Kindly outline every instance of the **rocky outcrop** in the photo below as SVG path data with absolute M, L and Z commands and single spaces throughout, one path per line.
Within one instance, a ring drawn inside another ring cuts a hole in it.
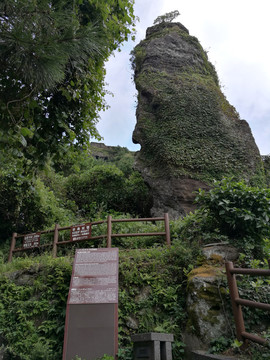
M 133 157 L 134 153 L 134 152 L 128 150 L 127 148 L 118 146 L 110 146 L 106 145 L 103 143 L 91 142 L 90 152 L 91 156 L 98 160 L 102 160 L 111 162 L 122 157 L 123 157 L 128 154 Z
M 221 91 L 215 69 L 207 59 L 207 55 L 196 38 L 190 35 L 187 29 L 181 23 L 162 23 L 147 29 L 146 39 L 136 46 L 133 52 L 133 63 L 135 84 L 138 91 L 137 122 L 133 135 L 133 142 L 141 144 L 141 149 L 137 156 L 135 166 L 139 170 L 152 191 L 154 200 L 152 215 L 159 215 L 165 211 L 175 218 L 193 209 L 194 191 L 200 188 L 207 188 L 214 179 L 221 179 L 226 176 L 238 176 L 238 178 L 251 178 L 261 168 L 262 162 L 248 123 L 240 118 L 234 107 L 230 105 Z
M 138 167 L 138 162 L 135 162 L 136 166 L 141 173 L 146 183 L 149 187 L 153 201 L 153 205 L 151 209 L 151 214 L 154 216 L 163 216 L 165 212 L 170 214 L 170 218 L 176 219 L 186 214 L 195 210 L 195 206 L 194 202 L 195 198 L 195 191 L 200 188 L 206 190 L 210 188 L 207 184 L 199 180 L 184 177 L 164 176 L 156 177 L 149 173 L 147 168 L 142 167 Z
M 266 156 L 262 156 L 263 163 L 264 167 L 266 183 L 267 186 L 270 187 L 270 155 L 264 155 Z
M 203 253 L 205 256 L 205 260 L 200 267 L 194 269 L 188 274 L 187 306 L 188 320 L 186 330 L 184 334 L 184 339 L 187 346 L 187 354 L 194 350 L 202 349 L 206 350 L 209 348 L 211 340 L 226 336 L 230 337 L 232 330 L 231 325 L 233 321 L 230 310 L 230 302 L 227 290 L 227 279 L 226 279 L 224 262 L 238 259 L 239 255 L 237 249 L 230 245 L 223 243 L 218 243 L 203 247 Z
M 225 282 L 224 273 L 223 275 L 224 266 L 213 266 L 205 264 L 191 272 L 189 276 L 187 304 L 188 319 L 187 330 L 185 334 L 185 341 L 188 346 L 193 348 L 192 343 L 194 342 L 201 345 L 196 345 L 195 349 L 208 349 L 210 344 L 210 340 L 223 336 L 229 335 L 229 329 L 228 322 L 222 308 L 223 303 L 226 292 L 225 288 L 221 284 Z

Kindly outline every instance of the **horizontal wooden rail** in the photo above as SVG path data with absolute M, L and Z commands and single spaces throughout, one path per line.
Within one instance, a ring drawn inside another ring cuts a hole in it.
M 270 304 L 262 303 L 240 298 L 236 298 L 235 301 L 237 304 L 260 309 L 270 311 Z
M 111 237 L 135 237 L 152 236 L 162 236 L 166 235 L 166 232 L 156 232 L 152 233 L 132 233 L 116 234 L 111 234 Z
M 41 234 L 55 233 L 53 232 L 56 230 L 52 229 L 47 230 L 37 231 Z M 99 221 L 91 222 L 91 225 L 95 225 L 102 224 L 107 222 L 106 220 L 103 220 Z M 71 226 L 68 226 L 64 226 L 66 227 L 58 227 L 58 231 L 69 230 L 70 230 Z M 16 235 L 16 239 L 22 238 L 29 233 L 24 233 L 26 234 L 18 234 Z M 81 225 L 79 224 L 74 224 L 72 226 Z
M 157 217 L 155 218 L 142 218 L 126 219 L 112 219 L 111 221 L 112 223 L 121 222 L 136 222 L 153 221 L 164 221 L 164 217 Z
M 12 251 L 14 252 L 18 252 L 25 251 L 33 250 L 33 248 L 26 248 L 20 247 L 22 248 L 16 248 Z M 50 247 L 53 245 L 51 244 L 42 244 L 37 247 L 35 248 L 41 248 Z
M 233 268 L 231 271 L 232 275 L 233 274 L 256 276 L 269 276 L 270 274 L 270 270 L 266 269 L 253 269 L 237 268 Z
M 83 239 L 82 240 L 78 240 L 74 241 L 70 240 L 66 241 L 57 242 L 57 245 L 61 245 L 70 244 L 77 242 L 83 242 L 87 240 Z M 106 235 L 99 235 L 101 236 L 97 236 L 91 237 L 90 241 L 91 240 L 96 240 L 106 238 Z
M 270 304 L 262 303 L 240 298 L 237 285 L 236 274 L 242 275 L 261 276 L 270 276 L 270 270 L 264 269 L 252 269 L 234 268 L 233 262 L 226 262 L 226 271 L 227 275 L 228 283 L 232 306 L 235 322 L 237 339 L 243 342 L 243 346 L 247 346 L 247 339 L 265 346 L 267 340 L 256 335 L 246 332 L 244 322 L 241 305 L 261 309 L 266 311 L 270 311 Z
M 118 219 L 114 219 L 109 215 L 107 219 L 84 224 L 77 224 L 70 226 L 60 227 L 57 223 L 54 229 L 39 231 L 35 233 L 25 234 L 21 234 L 13 233 L 10 249 L 8 261 L 12 260 L 13 253 L 18 252 L 27 251 L 35 249 L 40 249 L 48 247 L 52 247 L 53 258 L 57 256 L 57 250 L 58 246 L 81 242 L 88 240 L 98 240 L 107 238 L 107 243 L 106 245 L 108 248 L 112 246 L 112 238 L 135 237 L 160 236 L 165 236 L 167 246 L 171 246 L 170 237 L 169 219 L 168 214 L 164 214 L 164 217 L 148 218 Z M 134 233 L 124 233 L 120 234 L 112 233 L 112 224 L 116 223 L 133 222 L 148 222 L 164 221 L 165 232 Z M 91 231 L 92 227 L 101 224 L 107 224 L 107 234 L 92 236 Z M 81 228 L 84 226 L 85 231 L 86 226 L 91 227 L 87 236 L 77 236 L 73 234 L 77 232 L 76 227 Z M 67 230 L 72 232 L 70 240 L 59 241 L 59 232 Z M 51 243 L 40 244 L 41 235 L 49 234 L 53 234 L 53 242 Z M 23 239 L 23 246 L 16 248 L 16 239 Z M 72 228 L 75 232 L 73 233 Z
M 244 331 L 243 333 L 242 331 L 242 337 L 245 339 L 250 340 L 254 342 L 258 343 L 262 345 L 265 345 L 266 343 L 266 339 L 260 337 L 253 334 L 248 333 Z

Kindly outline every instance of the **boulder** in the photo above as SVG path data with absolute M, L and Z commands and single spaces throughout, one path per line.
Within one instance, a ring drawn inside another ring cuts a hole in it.
M 206 350 L 210 347 L 210 341 L 217 338 L 230 335 L 231 328 L 229 320 L 230 316 L 227 312 L 224 302 L 229 300 L 225 285 L 226 281 L 224 266 L 209 264 L 205 264 L 191 271 L 188 277 L 188 286 L 187 305 L 188 321 L 186 331 L 184 335 L 184 340 L 187 346 L 187 352 L 199 349 Z
M 205 257 L 204 263 L 199 267 L 194 269 L 189 273 L 188 278 L 187 305 L 188 321 L 185 334 L 185 341 L 187 345 L 187 353 L 189 354 L 191 351 L 201 349 L 208 350 L 211 340 L 231 335 L 232 329 L 230 324 L 233 323 L 230 300 L 227 288 L 227 280 L 225 268 L 225 261 L 234 261 L 238 259 L 239 253 L 235 247 L 226 243 L 214 243 L 203 246 L 203 253 Z
M 213 244 L 209 244 L 204 246 L 203 249 L 203 253 L 207 260 L 217 260 L 219 259 L 223 261 L 234 261 L 238 259 L 239 255 L 239 250 L 235 248 L 235 247 L 228 244 L 222 243 L 217 243 Z

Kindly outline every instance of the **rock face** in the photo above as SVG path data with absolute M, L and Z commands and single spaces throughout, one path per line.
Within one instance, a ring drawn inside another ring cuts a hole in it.
M 230 105 L 221 91 L 215 69 L 207 59 L 207 55 L 196 38 L 190 35 L 187 29 L 181 23 L 162 23 L 147 29 L 146 39 L 136 46 L 133 52 L 133 66 L 135 73 L 134 79 L 138 93 L 137 122 L 133 135 L 133 142 L 141 144 L 141 149 L 137 156 L 135 168 L 139 170 L 152 191 L 154 200 L 152 215 L 157 216 L 168 211 L 172 217 L 177 217 L 193 210 L 194 190 L 201 188 L 207 189 L 214 179 L 221 179 L 226 176 L 236 175 L 240 178 L 249 178 L 255 175 L 262 163 L 259 152 L 248 124 L 245 120 L 240 120 L 239 116 L 234 107 Z
M 266 180 L 266 184 L 269 188 L 270 186 L 270 155 L 264 155 L 266 156 L 262 156 L 262 160 L 264 165 L 265 176 Z
M 110 146 L 106 145 L 103 143 L 91 142 L 91 153 L 90 151 L 91 156 L 98 160 L 110 161 L 111 162 L 122 157 L 122 158 L 129 155 L 132 157 L 135 153 L 131 151 L 126 148 L 118 146 Z

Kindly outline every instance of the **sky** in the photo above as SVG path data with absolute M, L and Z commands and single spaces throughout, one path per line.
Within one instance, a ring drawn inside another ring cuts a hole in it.
M 270 0 L 135 0 L 135 15 L 139 17 L 140 21 L 136 23 L 136 40 L 126 42 L 121 48 L 121 52 L 116 52 L 109 60 L 106 65 L 106 76 L 107 90 L 115 95 L 106 95 L 106 101 L 110 108 L 104 112 L 100 112 L 100 119 L 97 128 L 103 138 L 102 143 L 113 146 L 122 146 L 134 151 L 139 150 L 140 146 L 132 143 L 132 135 L 136 122 L 136 93 L 130 61 L 130 52 L 139 42 L 145 38 L 146 29 L 151 26 L 157 17 L 171 11 L 178 10 L 181 14 L 175 21 L 181 22 L 189 31 L 191 35 L 197 37 L 207 54 L 210 61 L 215 67 L 218 74 L 222 90 L 228 100 L 237 109 L 241 119 L 245 119 L 249 123 L 256 143 L 262 155 L 270 154 L 270 68 L 269 64 L 270 52 L 270 23 L 269 19 L 270 7 Z

